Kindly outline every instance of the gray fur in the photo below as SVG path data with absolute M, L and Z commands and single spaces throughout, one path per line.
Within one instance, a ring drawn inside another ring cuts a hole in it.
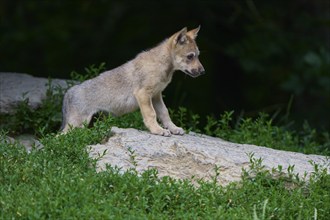
M 100 111 L 108 112 L 118 116 L 134 111 L 140 107 L 144 122 L 147 127 L 152 133 L 167 136 L 171 134 L 184 134 L 183 129 L 174 125 L 169 116 L 168 111 L 162 99 L 162 92 L 170 82 L 175 70 L 181 70 L 194 77 L 200 75 L 204 70 L 198 59 L 199 52 L 196 44 L 194 40 L 197 35 L 199 28 L 193 30 L 189 32 L 184 28 L 157 46 L 149 50 L 139 54 L 132 60 L 114 69 L 107 71 L 92 79 L 86 81 L 69 89 L 64 97 L 62 111 L 63 115 L 62 132 L 67 132 L 70 124 L 73 127 L 82 126 L 83 122 L 89 123 L 93 115 Z M 195 60 L 187 62 L 186 55 L 192 52 L 196 54 Z M 160 120 L 166 129 L 161 128 L 158 124 L 156 118 L 156 114 Z

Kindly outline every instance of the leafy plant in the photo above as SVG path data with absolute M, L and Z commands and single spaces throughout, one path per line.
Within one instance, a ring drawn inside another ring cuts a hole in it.
M 104 61 L 97 66 L 94 64 L 90 65 L 90 66 L 85 68 L 85 73 L 83 74 L 79 73 L 75 71 L 72 71 L 70 74 L 71 79 L 79 82 L 83 82 L 84 81 L 95 77 L 106 70 L 106 64 Z
M 272 119 L 266 114 L 260 113 L 258 118 L 254 119 L 250 118 L 240 118 L 235 123 L 232 117 L 233 112 L 225 112 L 218 120 L 212 117 L 207 117 L 207 123 L 204 128 L 206 134 L 222 138 L 233 142 L 253 144 L 261 146 L 265 146 L 277 149 L 295 151 L 306 153 L 313 153 L 317 154 L 330 155 L 330 148 L 329 133 L 325 132 L 321 134 L 318 134 L 315 129 L 311 129 L 307 122 L 304 124 L 303 129 L 299 132 L 292 130 L 288 130 L 287 126 L 275 126 Z
M 54 86 L 50 78 L 47 85 L 46 97 L 42 101 L 41 105 L 36 109 L 32 109 L 29 105 L 29 99 L 25 97 L 27 95 L 23 93 L 23 101 L 19 103 L 15 109 L 15 114 L 1 114 L 0 118 L 2 122 L 0 125 L 0 129 L 7 130 L 9 133 L 14 135 L 23 133 L 27 133 L 34 134 L 40 136 L 57 130 L 61 121 L 61 110 L 63 95 L 66 89 L 59 86 Z
M 179 107 L 178 110 L 174 111 L 175 110 L 169 109 L 169 110 L 171 117 L 171 118 L 175 123 L 177 126 L 185 128 L 187 132 L 192 131 L 197 132 L 201 132 L 199 125 L 200 116 L 189 111 L 185 108 L 183 107 Z

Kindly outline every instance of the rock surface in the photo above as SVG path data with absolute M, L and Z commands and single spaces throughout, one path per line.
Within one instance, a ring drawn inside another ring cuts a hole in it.
M 294 165 L 294 173 L 298 173 L 302 177 L 305 172 L 309 174 L 314 171 L 313 167 L 309 161 L 313 161 L 318 164 L 325 165 L 330 169 L 328 161 L 325 156 L 311 155 L 307 155 L 299 153 L 289 152 L 251 145 L 231 143 L 220 139 L 198 134 L 192 133 L 181 136 L 177 136 L 165 137 L 153 135 L 147 132 L 134 129 L 122 129 L 114 127 L 112 129 L 113 136 L 110 137 L 107 143 L 90 146 L 90 157 L 97 158 L 105 153 L 98 161 L 98 171 L 104 170 L 107 164 L 119 167 L 124 171 L 130 168 L 136 168 L 137 172 L 142 172 L 151 168 L 157 168 L 160 177 L 165 176 L 170 176 L 179 179 L 188 179 L 192 177 L 208 180 L 215 176 L 215 166 L 220 167 L 220 175 L 218 179 L 220 184 L 225 185 L 231 182 L 240 180 L 242 168 L 248 168 L 249 164 L 249 153 L 254 153 L 254 158 L 263 158 L 263 164 L 267 169 L 276 168 L 281 164 L 285 172 L 289 165 Z
M 34 109 L 38 107 L 46 96 L 47 87 L 48 79 L 44 78 L 34 77 L 27 74 L 19 73 L 0 73 L 0 113 L 13 113 L 13 108 L 20 102 L 24 99 L 23 95 L 25 94 L 25 98 L 29 98 L 29 106 Z M 52 86 L 59 86 L 63 88 L 67 88 L 67 84 L 65 80 L 57 79 L 52 79 Z
M 29 154 L 33 148 L 40 149 L 44 147 L 36 138 L 35 136 L 28 134 L 25 134 L 17 136 L 14 138 L 7 136 L 6 135 L 4 141 L 6 141 L 8 143 L 14 144 L 16 142 L 20 143 L 25 149 Z M 0 144 L 2 143 L 0 140 Z

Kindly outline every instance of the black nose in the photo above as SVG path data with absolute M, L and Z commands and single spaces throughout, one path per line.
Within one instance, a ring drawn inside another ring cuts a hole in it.
M 198 68 L 198 71 L 200 75 L 205 74 L 205 70 L 202 66 Z

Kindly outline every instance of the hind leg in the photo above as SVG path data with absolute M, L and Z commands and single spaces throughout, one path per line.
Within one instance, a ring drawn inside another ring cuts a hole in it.
M 93 115 L 94 114 L 80 113 L 76 112 L 72 112 L 68 114 L 67 113 L 66 123 L 65 123 L 61 132 L 62 133 L 66 133 L 70 130 L 71 126 L 72 128 L 77 127 L 82 127 L 84 123 L 85 123 L 89 124 Z

